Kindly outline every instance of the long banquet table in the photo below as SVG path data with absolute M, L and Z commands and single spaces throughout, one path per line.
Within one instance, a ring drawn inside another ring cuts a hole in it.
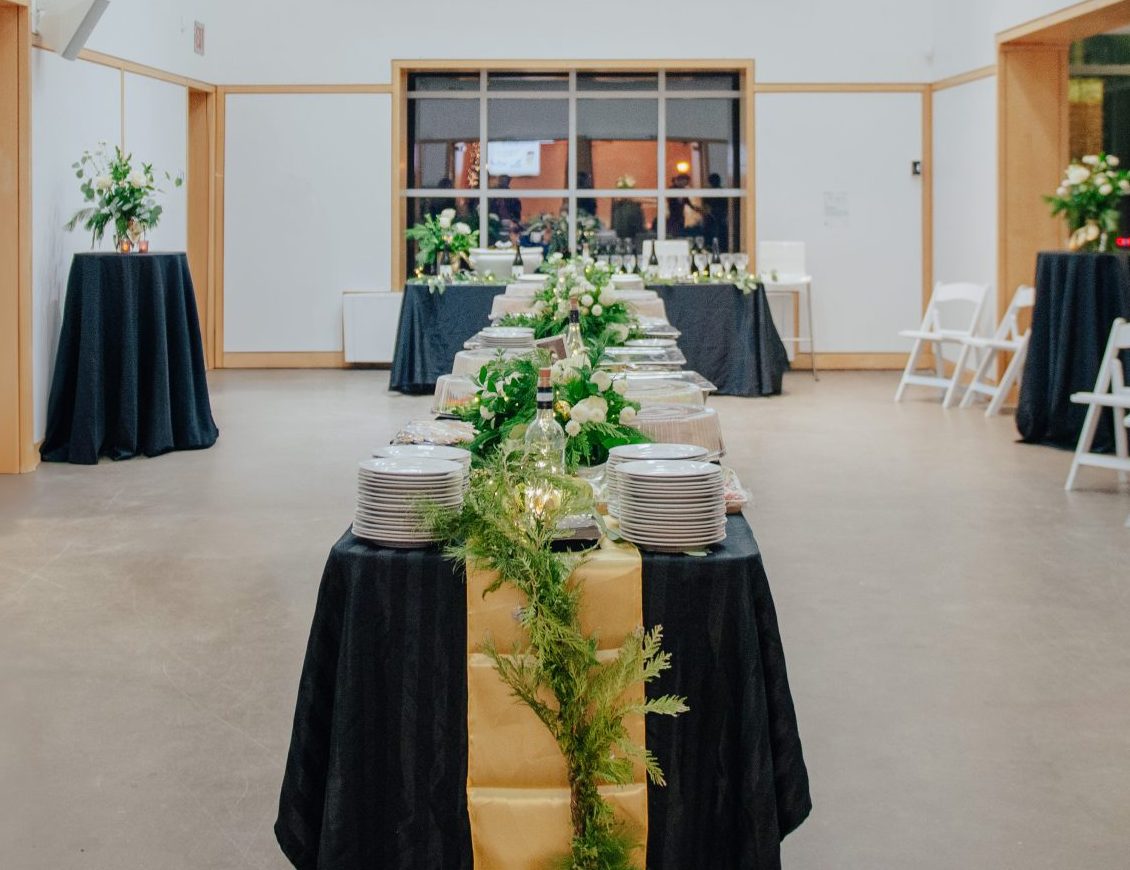
M 787 353 L 772 319 L 764 289 L 759 287 L 747 295 L 732 283 L 715 284 L 664 284 L 651 286 L 665 303 L 669 321 L 684 333 L 678 341 L 687 358 L 687 368 L 697 372 L 716 385 L 720 395 L 765 396 L 781 393 L 782 375 L 789 368 Z M 506 291 L 503 285 L 452 284 L 444 293 L 432 293 L 426 284 L 410 283 L 405 287 L 390 380 L 390 390 L 411 394 L 432 393 L 438 377 L 452 371 L 454 358 L 466 342 L 487 324 L 494 296 Z
M 380 548 L 346 533 L 332 548 L 323 573 L 300 684 L 275 834 L 287 858 L 300 870 L 382 868 L 464 870 L 473 864 L 465 787 L 467 759 L 466 702 L 466 605 L 463 573 L 435 549 L 404 551 Z M 648 788 L 647 866 L 653 870 L 778 870 L 781 840 L 808 817 L 811 798 L 773 601 L 758 546 L 744 517 L 728 520 L 726 541 L 705 558 L 643 553 L 643 612 L 646 625 L 664 625 L 664 648 L 672 654 L 672 668 L 647 689 L 652 694 L 685 694 L 690 710 L 678 718 L 648 717 L 645 740 L 666 771 L 668 786 Z

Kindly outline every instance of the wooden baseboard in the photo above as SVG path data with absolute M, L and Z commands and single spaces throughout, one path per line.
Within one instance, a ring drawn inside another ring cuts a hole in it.
M 288 368 L 292 369 L 341 368 L 345 367 L 343 351 L 333 352 L 226 352 L 222 354 L 221 368 L 242 369 L 263 369 Z
M 900 371 L 905 367 L 909 354 L 905 353 L 817 353 L 816 358 L 817 369 L 829 371 L 842 370 L 872 370 L 883 371 L 887 370 Z M 792 363 L 792 370 L 800 372 L 811 368 L 811 355 L 806 353 L 798 353 Z

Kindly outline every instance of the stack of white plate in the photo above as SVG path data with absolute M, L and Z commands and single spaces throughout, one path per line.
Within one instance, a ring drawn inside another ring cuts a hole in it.
M 660 348 L 669 348 L 677 346 L 677 342 L 674 338 L 653 337 L 649 338 L 637 339 L 632 339 L 625 342 L 625 347 Z
M 355 535 L 389 547 L 402 548 L 424 547 L 434 542 L 435 538 L 424 526 L 419 506 L 424 501 L 455 509 L 462 503 L 464 488 L 464 469 L 463 464 L 446 460 L 426 458 L 397 457 L 368 459 L 360 463 L 358 479 L 358 495 L 353 530 Z
M 726 538 L 726 509 L 723 486 L 723 473 L 720 467 L 706 462 L 682 460 L 643 460 L 623 463 L 616 468 L 620 506 L 620 531 L 624 538 L 646 549 L 670 552 L 698 550 L 720 542 Z
M 533 348 L 535 339 L 533 329 L 528 327 L 505 327 L 494 326 L 484 328 L 478 335 L 482 348 L 523 349 Z
M 463 469 L 465 482 L 469 479 L 472 460 L 472 455 L 469 450 L 459 447 L 428 444 L 388 444 L 374 449 L 373 456 L 377 458 L 410 459 L 434 459 L 450 461 L 460 464 Z
M 611 449 L 605 468 L 605 492 L 610 511 L 614 514 L 618 513 L 618 498 L 616 470 L 623 463 L 644 460 L 702 460 L 706 458 L 708 450 L 697 445 L 673 443 L 645 443 L 616 446 Z

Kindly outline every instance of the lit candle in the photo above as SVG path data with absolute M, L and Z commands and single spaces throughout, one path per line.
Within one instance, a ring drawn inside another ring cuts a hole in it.
M 139 240 L 138 249 L 140 253 L 148 253 L 149 249 L 149 241 L 146 239 Z
M 127 239 L 122 239 L 120 243 L 120 252 L 124 254 L 131 252 L 131 242 Z

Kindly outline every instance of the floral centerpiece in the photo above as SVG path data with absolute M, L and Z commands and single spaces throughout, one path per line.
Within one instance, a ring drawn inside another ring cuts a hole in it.
M 1052 208 L 1052 215 L 1064 215 L 1071 233 L 1068 244 L 1071 251 L 1111 251 L 1114 237 L 1119 230 L 1120 216 L 1119 204 L 1122 197 L 1130 193 L 1130 172 L 1118 169 L 1120 162 L 1116 156 L 1101 152 L 1096 155 L 1088 155 L 1068 165 L 1061 184 L 1054 195 L 1044 197 Z
M 135 245 L 143 234 L 157 226 L 163 211 L 155 195 L 162 192 L 156 185 L 153 164 L 143 163 L 137 168 L 133 166 L 131 154 L 125 154 L 120 147 L 115 147 L 113 157 L 108 154 L 103 142 L 96 151 L 83 153 L 79 161 L 72 165 L 85 201 L 89 204 L 76 212 L 65 228 L 72 231 L 81 224 L 91 235 L 93 247 L 103 239 L 107 226 L 113 226 L 116 248 L 125 238 Z M 183 176 L 164 175 L 178 188 L 183 184 Z
M 566 432 L 566 463 L 570 467 L 599 465 L 607 460 L 609 450 L 617 445 L 646 442 L 648 438 L 630 425 L 639 409 L 639 404 L 624 397 L 626 381 L 613 379 L 608 372 L 594 369 L 588 359 L 570 358 L 552 363 L 555 416 Z M 490 362 L 481 369 L 476 379 L 479 390 L 460 415 L 475 426 L 477 435 L 468 447 L 477 455 L 486 456 L 505 443 L 522 440 L 527 426 L 536 415 L 536 395 L 539 364 L 548 364 L 547 354 L 540 353 L 509 360 L 501 359 Z
M 500 322 L 505 326 L 528 326 L 533 328 L 538 339 L 560 334 L 565 331 L 569 318 L 572 299 L 578 302 L 582 335 L 590 345 L 620 345 L 639 331 L 636 322 L 625 303 L 619 301 L 611 284 L 612 268 L 606 264 L 565 260 L 559 253 L 549 256 L 544 267 L 550 276 L 545 285 L 535 296 L 529 313 L 509 315 Z
M 531 243 L 544 245 L 548 254 L 560 253 L 565 256 L 569 251 L 569 232 L 568 215 L 564 213 L 556 215 L 545 213 L 536 217 L 528 224 L 527 229 Z M 599 218 L 580 209 L 577 214 L 577 243 L 578 247 L 592 240 L 603 227 Z
M 406 237 L 417 243 L 416 263 L 420 268 L 434 265 L 442 253 L 454 267 L 470 250 L 478 245 L 479 233 L 464 222 L 455 220 L 456 216 L 455 208 L 446 208 L 438 216 L 426 215 L 424 221 L 406 230 Z

